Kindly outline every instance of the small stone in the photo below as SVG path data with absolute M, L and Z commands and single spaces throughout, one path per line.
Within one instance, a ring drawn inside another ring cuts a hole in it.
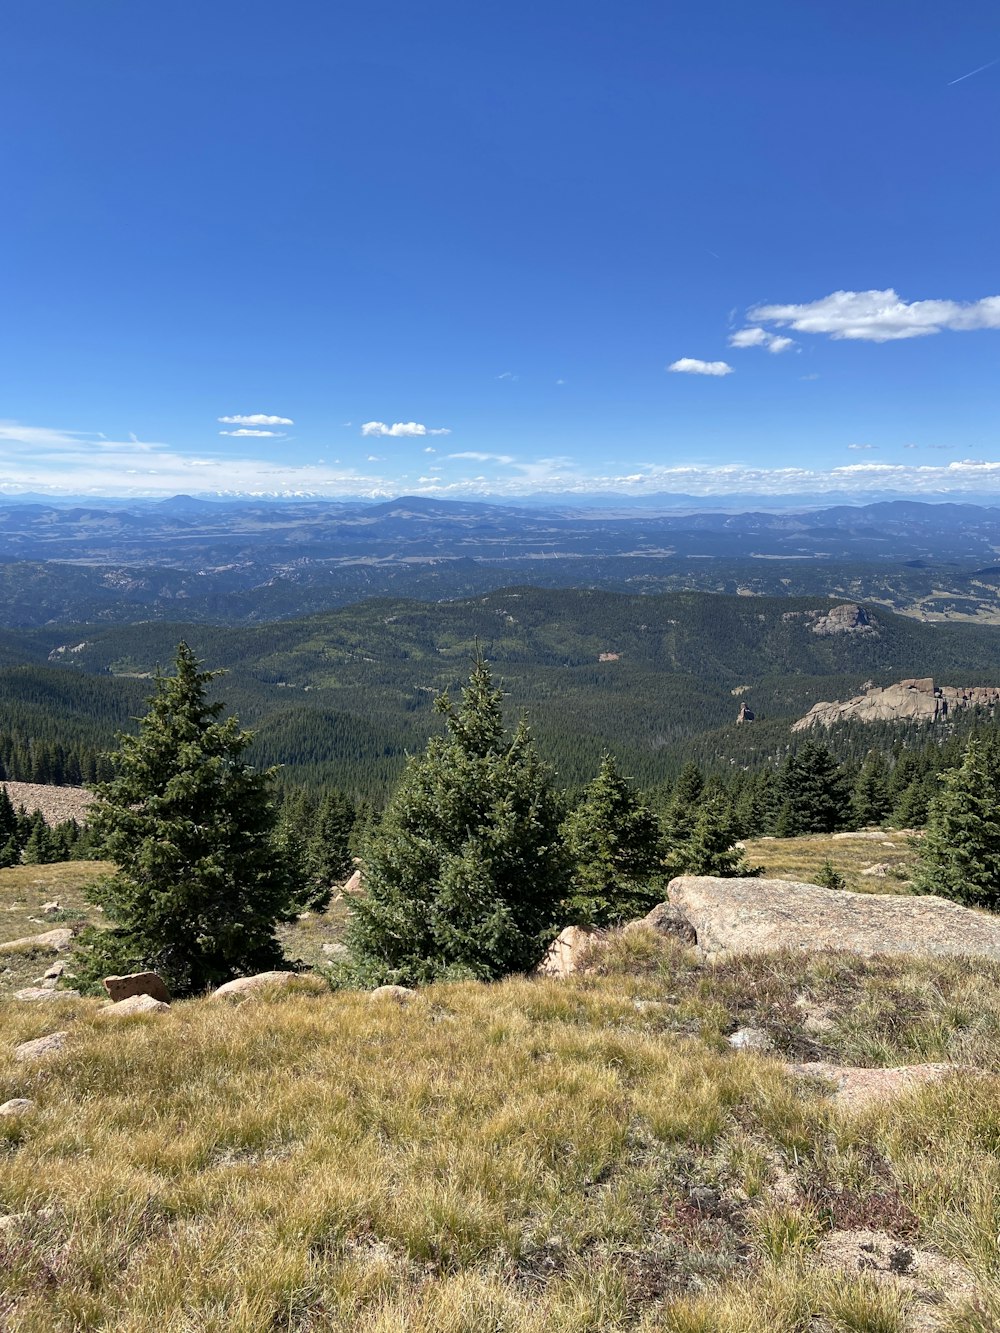
M 132 997 L 146 995 L 164 1004 L 170 1004 L 170 994 L 162 978 L 154 972 L 146 971 L 132 974 L 109 976 L 104 979 L 103 984 L 112 1002 L 117 1003 Z
M 48 915 L 62 910 L 60 902 L 57 900 L 52 900 L 52 901 L 42 904 L 40 910 L 43 915 Z
M 370 1000 L 390 1000 L 398 1004 L 405 1004 L 416 995 L 416 991 L 408 987 L 397 985 L 384 985 L 373 990 L 370 994 Z
M 20 1001 L 35 1002 L 55 999 L 74 998 L 80 998 L 80 991 L 68 989 L 58 990 L 48 986 L 36 986 L 21 989 L 15 992 L 13 998 Z
M 349 953 L 347 946 L 338 942 L 324 942 L 321 947 L 324 955 L 331 957 L 346 957 Z
M 61 961 L 55 963 L 48 968 L 43 975 L 44 979 L 48 980 L 52 979 L 57 980 L 62 976 L 66 968 L 66 963 Z
M 342 893 L 346 895 L 360 894 L 363 890 L 360 869 L 357 869 L 342 887 Z
M 140 1014 L 168 1013 L 171 1007 L 168 1003 L 158 1000 L 149 994 L 140 993 L 132 995 L 103 1007 L 102 1012 L 109 1015 L 124 1017 Z
M 34 1060 L 61 1051 L 64 1047 L 67 1034 L 65 1031 L 58 1031 L 21 1044 L 16 1047 L 14 1053 L 14 1059 L 21 1061 Z
M 35 1102 L 30 1099 L 21 1097 L 11 1099 L 0 1105 L 0 1117 L 10 1117 L 26 1113 L 35 1108 Z
M 745 1027 L 737 1030 L 727 1038 L 729 1044 L 733 1049 L 761 1053 L 769 1053 L 775 1049 L 774 1042 L 765 1029 L 751 1027 Z
M 285 987 L 298 975 L 290 971 L 271 971 L 251 976 L 237 978 L 220 986 L 209 998 L 237 998 L 254 992 L 271 988 Z
M 563 978 L 581 970 L 593 945 L 606 937 L 603 932 L 584 927 L 571 925 L 564 928 L 552 943 L 537 970 L 541 975 Z

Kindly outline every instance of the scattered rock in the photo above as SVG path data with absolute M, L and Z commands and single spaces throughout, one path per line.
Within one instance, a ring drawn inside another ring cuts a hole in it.
M 236 998 L 271 988 L 285 987 L 298 975 L 291 971 L 269 971 L 259 974 L 235 979 L 222 985 L 211 994 L 210 999 L 225 998 Z
M 117 1003 L 132 997 L 146 995 L 164 1004 L 169 1004 L 171 996 L 162 978 L 154 972 L 148 971 L 139 973 L 105 977 L 103 984 L 112 1002 Z
M 832 840 L 864 840 L 886 842 L 888 838 L 888 834 L 882 830 L 874 829 L 865 829 L 863 830 L 851 830 L 838 832 L 831 835 Z
M 830 1098 L 839 1105 L 849 1109 L 860 1109 L 917 1090 L 965 1068 L 947 1063 L 931 1063 L 889 1068 L 854 1067 L 838 1065 L 822 1061 L 786 1065 L 786 1071 L 797 1077 L 811 1077 L 830 1082 L 835 1086 Z
M 20 1001 L 35 1002 L 55 999 L 80 998 L 80 991 L 68 989 L 58 990 L 51 986 L 36 986 L 24 988 L 14 992 L 13 998 Z
M 552 943 L 545 957 L 538 967 L 537 972 L 542 975 L 561 978 L 566 977 L 580 970 L 584 963 L 587 955 L 594 944 L 605 938 L 605 932 L 577 926 L 566 926 Z
M 73 939 L 73 931 L 68 928 L 57 928 L 49 931 L 0 944 L 0 955 L 32 950 L 40 951 L 61 952 L 69 948 Z
M 696 932 L 684 913 L 671 902 L 666 901 L 657 905 L 644 917 L 628 923 L 624 928 L 625 934 L 631 930 L 646 927 L 660 934 L 673 936 L 692 946 L 697 943 Z
M 43 975 L 43 980 L 58 980 L 64 974 L 66 967 L 66 963 L 61 961 L 53 964 L 47 969 Z
M 52 901 L 42 904 L 40 910 L 43 915 L 48 915 L 62 910 L 60 902 L 57 900 L 52 900 Z
M 863 876 L 885 878 L 891 871 L 893 867 L 890 863 L 882 862 L 880 863 L 875 863 L 864 868 L 859 872 Z
M 390 1000 L 399 1004 L 405 1004 L 415 997 L 417 992 L 411 988 L 399 985 L 384 985 L 373 990 L 370 994 L 370 1000 Z
M 35 1103 L 32 1099 L 18 1097 L 11 1099 L 0 1105 L 0 1117 L 10 1117 L 27 1113 L 35 1107 Z
M 31 1061 L 60 1051 L 64 1048 L 67 1032 L 59 1031 L 23 1043 L 15 1047 L 14 1058 L 20 1061 Z
M 356 869 L 347 881 L 342 887 L 341 893 L 345 895 L 359 894 L 363 891 L 362 886 L 360 869 Z
M 855 1274 L 867 1274 L 877 1285 L 890 1287 L 909 1297 L 906 1327 L 911 1333 L 931 1333 L 948 1324 L 948 1305 L 973 1298 L 975 1294 L 975 1282 L 970 1271 L 961 1264 L 932 1250 L 915 1248 L 901 1243 L 886 1233 L 857 1230 L 834 1230 L 819 1242 L 813 1260 L 824 1268 Z
M 733 1049 L 766 1054 L 774 1051 L 775 1047 L 774 1041 L 765 1029 L 751 1027 L 745 1027 L 737 1030 L 727 1038 L 728 1043 Z
M 969 956 L 1000 961 L 1000 917 L 988 915 L 935 896 L 853 893 L 788 880 L 753 878 L 678 877 L 668 887 L 669 900 L 694 929 L 702 956 L 711 961 L 742 953 L 758 953 L 786 949 L 809 951 L 843 950 L 863 956 L 890 954 L 930 957 Z
M 103 1014 L 119 1017 L 124 1017 L 141 1014 L 165 1013 L 170 1011 L 169 1003 L 161 1001 L 147 993 L 137 993 L 102 1007 Z
M 4 781 L 2 784 L 16 808 L 23 804 L 29 815 L 39 810 L 48 825 L 55 825 L 72 818 L 81 824 L 86 822 L 89 809 L 95 798 L 91 791 L 78 787 Z
M 323 954 L 329 957 L 345 957 L 349 955 L 349 951 L 346 945 L 338 942 L 332 942 L 326 941 L 321 946 Z

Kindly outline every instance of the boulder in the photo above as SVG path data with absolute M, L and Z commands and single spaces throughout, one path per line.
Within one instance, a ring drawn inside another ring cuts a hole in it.
M 416 991 L 411 988 L 399 985 L 383 985 L 370 992 L 370 1000 L 389 1000 L 399 1004 L 406 1003 L 415 997 Z
M 346 957 L 350 954 L 347 947 L 344 943 L 327 941 L 321 945 L 322 953 L 328 957 Z
M 361 874 L 360 869 L 356 869 L 347 881 L 342 887 L 341 893 L 345 895 L 359 894 L 363 891 L 362 887 Z
M 967 956 L 1000 961 L 1000 918 L 933 896 L 852 893 L 781 879 L 693 877 L 676 877 L 668 887 L 669 900 L 693 928 L 702 957 L 711 961 L 742 953 L 762 953 L 780 950 L 843 950 L 863 956 L 893 954 L 929 957 Z
M 20 1001 L 35 1002 L 55 999 L 80 998 L 80 991 L 68 989 L 58 990 L 54 986 L 44 985 L 24 988 L 14 992 L 13 998 Z
M 120 1000 L 109 1004 L 101 1008 L 104 1014 L 117 1017 L 125 1017 L 139 1014 L 168 1013 L 170 1008 L 169 1003 L 161 1001 L 147 993 L 136 993 Z
M 73 931 L 68 928 L 57 928 L 50 931 L 0 944 L 0 955 L 32 951 L 58 953 L 70 948 L 73 938 Z
M 571 925 L 564 928 L 552 943 L 537 970 L 539 974 L 552 977 L 565 977 L 579 971 L 586 955 L 593 945 L 605 937 L 605 932 Z
M 727 1038 L 728 1043 L 733 1049 L 761 1054 L 771 1053 L 775 1048 L 774 1041 L 765 1029 L 753 1027 L 745 1027 L 737 1030 Z
M 59 1031 L 22 1043 L 15 1048 L 14 1059 L 21 1061 L 32 1061 L 60 1051 L 64 1048 L 67 1034 L 65 1031 Z
M 10 1117 L 26 1113 L 35 1108 L 35 1102 L 30 1099 L 21 1097 L 11 1099 L 0 1105 L 0 1117 Z
M 40 911 L 44 915 L 50 915 L 62 910 L 61 903 L 57 900 L 52 900 L 41 905 Z
M 112 1002 L 117 1003 L 132 997 L 146 995 L 164 1004 L 169 1004 L 171 998 L 168 989 L 160 976 L 154 972 L 147 971 L 138 973 L 105 977 L 103 984 Z
M 785 1065 L 786 1069 L 792 1076 L 817 1078 L 832 1084 L 831 1098 L 835 1103 L 848 1109 L 858 1109 L 889 1100 L 942 1079 L 953 1073 L 962 1071 L 964 1067 L 946 1063 L 931 1063 L 889 1068 L 855 1067 L 843 1066 L 821 1061 Z
M 66 968 L 66 964 L 60 961 L 53 964 L 43 973 L 43 980 L 56 981 L 64 974 Z
M 259 974 L 235 979 L 220 986 L 209 998 L 213 1000 L 219 998 L 238 998 L 263 990 L 287 986 L 298 974 L 291 971 L 269 971 Z
M 660 934 L 673 936 L 687 944 L 696 944 L 695 930 L 681 910 L 666 900 L 654 907 L 645 917 L 629 922 L 624 928 L 624 934 L 636 929 L 648 928 Z

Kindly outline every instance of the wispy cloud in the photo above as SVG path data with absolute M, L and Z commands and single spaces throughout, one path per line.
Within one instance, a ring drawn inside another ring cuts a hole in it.
M 684 357 L 673 362 L 667 368 L 668 372 L 720 377 L 733 373 L 733 368 L 724 361 L 707 361 L 688 357 Z
M 216 418 L 220 423 L 247 426 L 260 426 L 293 425 L 294 421 L 292 419 L 274 415 L 260 414 L 234 414 Z
M 774 334 L 760 327 L 750 327 L 735 332 L 728 339 L 729 346 L 736 348 L 762 347 L 774 354 L 780 353 L 795 345 L 794 340 L 788 337 Z
M 962 331 L 1000 328 L 1000 295 L 969 302 L 931 299 L 907 303 L 892 288 L 860 292 L 841 290 L 815 301 L 803 304 L 762 305 L 749 310 L 748 317 L 753 321 L 791 328 L 801 333 L 826 334 L 833 338 L 883 342 L 937 334 L 943 330 Z
M 516 381 L 519 379 L 519 375 L 509 371 L 505 371 L 497 376 L 497 380 Z
M 874 451 L 878 449 L 878 446 L 867 443 L 852 443 L 847 445 L 847 449 L 854 451 Z
M 283 433 L 270 430 L 240 427 L 239 429 L 219 431 L 220 436 L 238 437 L 287 438 Z
M 449 460 L 467 460 L 481 462 L 491 461 L 505 465 L 515 462 L 512 456 L 476 451 L 464 451 L 446 455 Z
M 451 433 L 450 428 L 430 428 L 416 421 L 394 423 L 390 425 L 380 421 L 370 421 L 362 424 L 360 433 L 364 436 L 406 437 L 416 437 L 440 435 L 447 435 Z

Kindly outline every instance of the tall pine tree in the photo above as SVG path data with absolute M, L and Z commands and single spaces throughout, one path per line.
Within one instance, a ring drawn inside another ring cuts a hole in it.
M 926 832 L 919 849 L 919 861 L 915 881 L 918 891 L 946 897 L 967 905 L 996 909 L 1000 906 L 1000 756 L 995 748 L 974 737 L 967 745 L 961 765 L 942 774 L 940 791 L 931 804 Z
M 110 931 L 87 937 L 78 971 L 92 982 L 106 970 L 151 968 L 159 972 L 177 994 L 191 994 L 239 975 L 274 968 L 282 959 L 274 927 L 292 914 L 292 894 L 274 838 L 275 811 L 271 795 L 271 772 L 252 769 L 243 758 L 252 738 L 233 717 L 220 722 L 223 703 L 207 701 L 207 685 L 220 672 L 202 671 L 188 644 L 178 645 L 175 675 L 157 678 L 156 691 L 137 735 L 121 735 L 113 779 L 97 786 L 98 800 L 92 812 L 92 827 L 104 853 L 118 868 L 95 894 L 114 924 Z

